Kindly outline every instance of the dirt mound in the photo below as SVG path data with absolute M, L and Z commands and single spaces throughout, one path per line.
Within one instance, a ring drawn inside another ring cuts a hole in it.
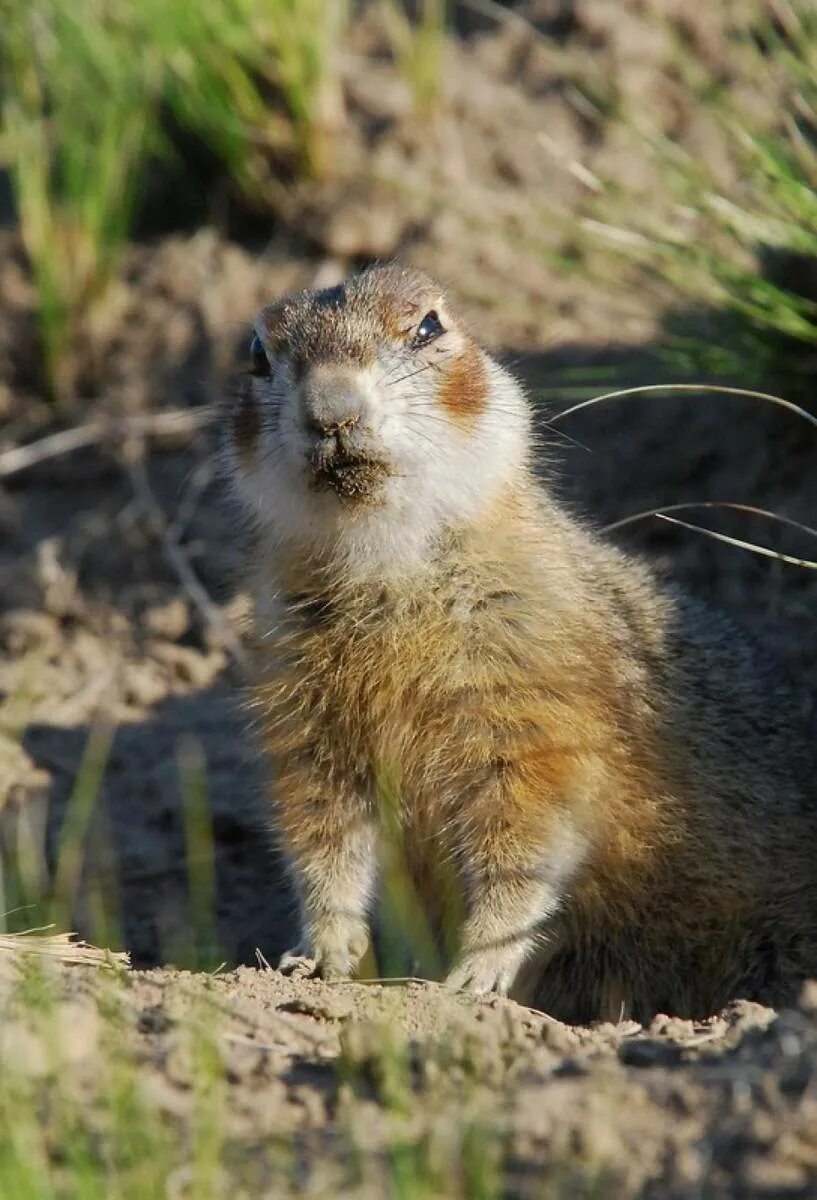
M 812 1195 L 817 1169 L 817 985 L 807 985 L 799 1008 L 781 1013 L 739 1002 L 701 1024 L 658 1016 L 647 1029 L 631 1023 L 574 1029 L 505 1001 L 456 997 L 438 985 L 419 983 L 388 987 L 294 981 L 269 971 L 245 969 L 213 978 L 169 972 L 132 973 L 116 983 L 80 968 L 64 969 L 51 1020 L 70 1030 L 70 1071 L 64 1074 L 64 1089 L 90 1113 L 109 1066 L 105 1015 L 117 1006 L 119 1049 L 131 1055 L 139 1097 L 187 1143 L 202 1097 L 199 1072 L 203 1044 L 224 1069 L 205 1084 L 222 1117 L 213 1134 L 230 1169 L 232 1194 L 380 1197 L 398 1187 L 403 1161 L 409 1183 L 424 1195 L 666 1197 L 806 1197 Z M 49 1082 L 35 1015 L 18 1006 L 7 1013 L 0 1050 L 6 1065 Z

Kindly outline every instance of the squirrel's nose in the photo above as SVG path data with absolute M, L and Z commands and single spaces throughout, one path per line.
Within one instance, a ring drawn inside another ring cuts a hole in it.
M 362 423 L 364 404 L 364 395 L 355 371 L 333 364 L 319 364 L 312 368 L 304 380 L 301 388 L 302 420 L 305 432 L 319 440 L 333 437 L 340 441 Z
M 347 433 L 360 423 L 361 415 L 359 411 L 352 411 L 342 418 L 321 416 L 308 412 L 305 417 L 305 427 L 307 432 L 318 438 L 329 438 Z

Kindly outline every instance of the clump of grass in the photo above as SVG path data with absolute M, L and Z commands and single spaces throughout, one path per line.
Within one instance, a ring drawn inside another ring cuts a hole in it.
M 177 0 L 169 5 L 157 0 L 126 0 L 141 41 L 155 61 L 153 71 L 160 100 L 182 128 L 197 134 L 223 166 L 226 174 L 242 191 L 255 192 L 263 175 L 258 155 L 269 139 L 270 115 L 261 93 L 262 67 L 265 57 L 275 57 L 271 47 L 262 43 L 253 24 L 257 0 L 215 0 L 208 4 L 198 4 L 191 0 Z
M 182 742 L 179 748 L 179 773 L 182 792 L 187 871 L 188 875 L 188 918 L 187 923 L 188 945 L 180 948 L 184 963 L 195 969 L 212 970 L 221 963 L 217 936 L 215 858 L 212 817 L 207 785 L 206 764 L 201 746 L 191 739 Z
M 401 814 L 402 807 L 399 772 L 393 768 L 381 770 L 376 789 L 382 847 L 382 911 L 379 948 L 381 960 L 375 965 L 378 973 L 387 976 L 408 974 L 429 979 L 440 979 L 444 960 L 452 949 L 452 930 L 458 927 L 462 917 L 462 897 L 458 880 L 451 864 L 444 859 L 431 868 L 435 874 L 433 892 L 440 902 L 435 915 L 428 912 L 410 869 L 410 852 L 407 848 Z
M 446 0 L 419 0 L 415 15 L 410 14 L 401 0 L 386 0 L 383 9 L 385 25 L 398 69 L 409 85 L 418 115 L 430 117 L 438 104 L 442 83 L 446 40 L 447 10 Z
M 34 275 L 48 382 L 54 394 L 65 396 L 72 388 L 70 351 L 80 314 L 90 309 L 101 294 L 120 253 L 136 200 L 140 166 L 150 144 L 153 62 L 149 52 L 144 58 L 133 27 L 120 7 L 61 0 L 17 0 L 6 8 L 2 49 L 2 110 L 4 155 L 11 168 L 22 235 Z
M 101 978 L 75 1018 L 82 1021 L 94 1072 L 76 1061 L 61 1002 L 65 979 L 38 960 L 21 959 L 15 983 L 4 982 L 2 1012 L 4 1030 L 14 1030 L 16 1038 L 5 1037 L 0 1048 L 0 1170 L 3 1194 L 18 1200 L 134 1200 L 166 1194 L 166 1189 L 175 1186 L 178 1194 L 209 1198 L 224 1195 L 221 1167 L 224 1146 L 222 1108 L 224 1073 L 216 1042 L 215 1016 L 204 995 L 192 1008 L 188 1031 L 191 1101 L 184 1123 L 172 1121 L 152 1104 L 144 1086 L 122 977 Z
M 257 21 L 261 43 L 275 48 L 275 80 L 285 96 L 293 124 L 302 172 L 319 178 L 329 172 L 332 156 L 332 138 L 344 120 L 344 105 L 337 64 L 339 46 L 349 15 L 348 0 L 276 0 L 261 6 Z
M 115 733 L 109 726 L 92 726 L 70 792 L 60 813 L 53 855 L 49 851 L 51 821 L 47 820 L 45 797 L 34 793 L 21 805 L 9 804 L 0 823 L 0 950 L 15 950 L 79 961 L 92 954 L 65 932 L 76 928 L 95 945 L 110 950 L 112 961 L 120 961 L 125 943 L 120 902 L 116 852 L 108 840 L 104 784 Z M 163 960 L 194 970 L 212 970 L 224 962 L 218 935 L 214 836 L 205 758 L 199 743 L 187 738 L 178 745 L 178 781 L 187 878 L 186 894 L 179 915 L 163 931 L 159 950 Z M 11 750 L 34 713 L 34 697 L 25 691 L 40 660 L 34 653 L 22 672 L 18 695 L 13 691 L 0 706 L 0 750 L 7 731 Z
M 347 1096 L 318 1150 L 293 1134 L 271 1132 L 262 1143 L 231 1121 L 235 1099 L 225 1051 L 227 1014 L 206 982 L 175 984 L 184 1020 L 170 1018 L 169 1042 L 161 1053 L 148 1053 L 135 1028 L 140 1009 L 131 1002 L 126 977 L 110 971 L 76 992 L 50 964 L 24 960 L 13 983 L 3 977 L 0 998 L 4 1035 L 0 1040 L 0 1193 L 19 1200 L 140 1200 L 167 1195 L 212 1200 L 229 1195 L 292 1197 L 308 1194 L 347 1196 L 380 1195 L 409 1200 L 497 1200 L 506 1193 L 507 1137 L 499 1125 L 453 1103 L 447 1089 L 429 1088 L 411 1065 L 412 1045 L 392 1027 L 371 1027 L 366 1038 L 348 1037 L 338 1065 L 338 1079 Z M 383 1119 L 373 1142 L 370 1136 L 372 1099 Z M 264 1103 L 263 1074 L 252 1090 L 253 1103 Z M 167 1053 L 172 1060 L 172 1073 L 157 1086 Z M 269 1098 L 274 1105 L 281 1097 L 273 1080 Z
M 677 69 L 693 101 L 697 100 L 724 134 L 737 163 L 736 182 L 727 185 L 715 178 L 712 167 L 670 140 L 632 128 L 633 136 L 642 136 L 645 155 L 653 155 L 676 200 L 669 213 L 653 206 L 633 203 L 633 193 L 626 187 L 602 186 L 585 228 L 671 290 L 672 295 L 693 309 L 706 304 L 705 320 L 670 323 L 672 358 L 681 370 L 701 369 L 754 382 L 785 379 L 787 386 L 802 389 L 812 375 L 817 347 L 817 17 L 812 6 L 797 0 L 779 5 L 778 22 L 767 19 L 740 28 L 730 65 L 738 81 L 724 88 L 695 61 L 688 48 L 678 47 Z M 756 108 L 745 103 L 748 88 L 763 88 L 769 97 L 767 112 L 784 114 L 775 127 L 760 127 Z
M 80 325 L 98 311 L 138 209 L 146 165 L 169 151 L 162 118 L 168 113 L 210 148 L 235 186 L 258 202 L 279 195 L 266 164 L 266 153 L 289 142 L 301 172 L 319 174 L 327 169 L 332 134 L 343 114 L 336 68 L 337 45 L 348 14 L 342 0 L 179 0 L 169 5 L 156 0 L 13 0 L 6 6 L 0 62 L 0 110 L 2 114 L 2 155 L 12 175 L 22 236 L 35 279 L 47 387 L 56 399 L 70 399 L 76 384 L 71 352 Z M 273 89 L 283 101 L 283 114 L 270 100 Z
M 350 1159 L 357 1172 L 357 1187 L 379 1184 L 384 1193 L 403 1200 L 435 1200 L 444 1196 L 453 1200 L 497 1200 L 504 1192 L 508 1142 L 498 1112 L 490 1122 L 472 1103 L 451 1103 L 456 1089 L 450 1088 L 450 1050 L 441 1044 L 420 1045 L 390 1023 L 352 1024 L 342 1038 L 338 1075 L 341 1088 L 341 1112 L 350 1118 L 345 1131 Z M 353 1108 L 373 1099 L 391 1123 L 384 1151 L 374 1156 L 358 1147 Z M 417 1132 L 415 1116 L 419 1104 L 425 1112 L 437 1111 L 440 1119 Z

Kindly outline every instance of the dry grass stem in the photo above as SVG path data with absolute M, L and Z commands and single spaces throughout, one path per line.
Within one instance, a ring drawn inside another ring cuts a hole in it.
M 761 545 L 736 538 L 702 526 L 659 512 L 654 514 L 660 519 L 690 531 L 701 533 L 713 539 L 734 547 L 752 552 L 768 558 L 774 559 L 783 563 L 812 570 L 817 570 L 817 561 L 801 558 L 783 553 Z
M 109 968 L 130 966 L 129 954 L 95 947 L 79 939 L 74 932 L 48 933 L 52 926 L 12 933 L 0 934 L 0 951 L 13 956 L 30 955 L 53 959 L 65 964 L 88 965 Z
M 759 399 L 785 409 L 817 428 L 817 417 L 793 402 L 770 393 L 738 387 L 707 384 L 681 383 L 679 384 L 660 384 L 644 385 L 615 390 L 577 403 L 550 418 L 550 423 L 554 423 L 583 410 L 609 400 L 637 395 L 665 393 L 709 393 Z
M 629 515 L 605 526 L 603 531 L 608 533 L 651 517 L 661 517 L 667 514 L 683 511 L 703 509 L 726 509 L 769 519 L 798 530 L 812 537 L 817 537 L 817 529 L 791 518 L 773 511 L 740 502 L 722 501 L 700 501 L 661 505 Z

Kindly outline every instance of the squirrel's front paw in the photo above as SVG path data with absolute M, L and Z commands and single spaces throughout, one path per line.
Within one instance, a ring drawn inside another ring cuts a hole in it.
M 278 963 L 278 970 L 285 975 L 301 978 L 312 978 L 318 974 L 318 961 L 306 953 L 302 953 L 300 947 L 296 947 L 291 950 L 285 951 L 281 956 Z
M 466 991 L 480 995 L 492 993 L 507 995 L 517 974 L 524 952 L 514 947 L 509 951 L 491 950 L 479 951 L 463 955 L 455 965 L 445 979 L 445 985 L 455 990 Z
M 308 978 L 338 979 L 348 977 L 364 955 L 368 944 L 368 933 L 364 925 L 335 919 L 327 922 L 302 939 L 298 946 L 282 955 L 278 965 L 278 970 L 287 975 Z

